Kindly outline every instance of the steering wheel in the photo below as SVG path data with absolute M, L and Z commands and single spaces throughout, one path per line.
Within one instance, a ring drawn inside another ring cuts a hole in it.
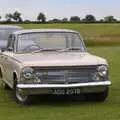
M 32 44 L 27 46 L 22 50 L 27 52 L 35 50 L 40 50 L 42 48 L 38 45 L 36 44 Z

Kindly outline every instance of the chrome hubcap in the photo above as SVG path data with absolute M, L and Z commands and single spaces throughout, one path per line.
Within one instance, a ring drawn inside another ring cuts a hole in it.
M 18 100 L 22 102 L 26 100 L 27 99 L 27 95 L 25 95 L 21 89 L 17 88 L 16 89 L 16 96 Z

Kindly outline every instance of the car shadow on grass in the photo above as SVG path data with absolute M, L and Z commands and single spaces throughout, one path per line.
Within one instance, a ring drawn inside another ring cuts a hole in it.
M 29 105 L 31 106 L 32 105 L 36 106 L 37 105 L 47 106 L 45 105 L 50 106 L 62 106 L 60 107 L 65 106 L 70 106 L 68 105 L 72 106 L 76 106 L 80 105 L 89 104 L 93 103 L 93 101 L 89 101 L 85 99 L 84 95 L 74 96 L 69 96 L 71 95 L 67 96 L 63 96 L 51 95 L 47 95 L 43 96 L 39 95 L 40 96 L 34 96 L 34 98 L 32 104 Z M 94 104 L 98 103 L 99 102 L 95 102 L 94 100 Z

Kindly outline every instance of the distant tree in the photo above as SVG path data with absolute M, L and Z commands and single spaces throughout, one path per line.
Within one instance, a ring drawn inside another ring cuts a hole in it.
M 97 22 L 103 23 L 104 21 L 104 19 L 101 19 Z
M 13 15 L 10 13 L 8 13 L 5 15 L 6 21 L 11 22 L 13 18 Z
M 104 21 L 109 23 L 113 23 L 117 21 L 114 17 L 115 16 L 106 16 L 105 18 L 104 16 Z
M 13 20 L 17 21 L 18 22 L 22 22 L 21 13 L 20 13 L 17 11 L 15 11 L 12 16 L 13 16 Z
M 80 22 L 84 23 L 85 22 L 85 18 L 84 18 L 80 20 L 82 21 Z
M 80 21 L 80 17 L 76 16 L 71 16 L 70 21 L 72 23 L 79 23 Z
M 60 19 L 55 18 L 53 19 L 48 21 L 48 23 L 62 23 L 62 20 Z
M 86 15 L 85 20 L 84 18 L 84 22 L 89 23 L 93 23 L 97 20 L 96 19 L 93 15 Z
M 37 20 L 42 23 L 45 23 L 46 22 L 46 18 L 45 14 L 40 12 L 37 17 Z
M 24 20 L 24 23 L 27 24 L 31 23 L 31 21 L 29 20 Z
M 68 18 L 63 18 L 62 21 L 64 23 L 68 23 Z

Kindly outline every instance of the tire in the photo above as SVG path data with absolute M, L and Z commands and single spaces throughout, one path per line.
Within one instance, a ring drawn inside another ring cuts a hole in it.
M 95 93 L 91 93 L 85 94 L 85 99 L 88 101 L 96 101 L 100 102 L 105 101 L 108 96 L 109 88 L 107 87 L 104 91 L 104 92 Z
M 22 92 L 18 87 L 17 89 L 17 78 L 15 78 L 14 83 L 14 89 L 13 94 L 16 102 L 20 104 L 24 104 L 28 105 L 32 103 L 32 100 L 33 96 L 27 95 L 26 95 L 23 93 Z

